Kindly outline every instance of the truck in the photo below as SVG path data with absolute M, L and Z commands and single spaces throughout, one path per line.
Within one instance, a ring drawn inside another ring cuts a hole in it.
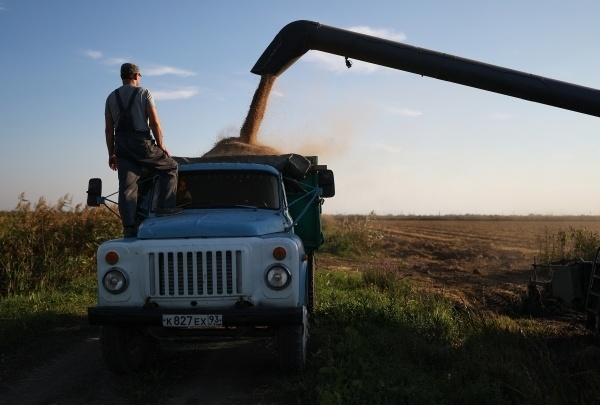
M 117 374 L 126 374 L 138 369 L 154 356 L 162 339 L 231 339 L 272 336 L 276 338 L 279 365 L 283 372 L 298 372 L 304 368 L 310 315 L 315 303 L 315 252 L 322 244 L 321 207 L 325 198 L 335 196 L 334 172 L 318 164 L 318 156 L 289 155 L 235 156 L 212 158 L 174 158 L 179 164 L 178 179 L 186 183 L 186 192 L 178 203 L 184 211 L 176 216 L 159 217 L 154 213 L 155 179 L 150 176 L 141 176 L 138 203 L 138 237 L 111 240 L 101 244 L 97 252 L 98 292 L 96 306 L 88 308 L 89 324 L 101 325 L 100 341 L 103 359 L 109 370 Z M 89 181 L 87 205 L 94 206 L 114 202 L 102 196 L 102 180 L 97 178 Z

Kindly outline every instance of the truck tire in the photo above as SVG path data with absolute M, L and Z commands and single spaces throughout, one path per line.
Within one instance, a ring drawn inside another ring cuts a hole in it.
M 137 370 L 146 363 L 150 353 L 155 346 L 152 338 L 143 334 L 140 329 L 121 326 L 104 326 L 101 328 L 100 341 L 103 360 L 110 371 L 118 375 L 128 374 Z
M 312 313 L 314 309 L 316 303 L 315 292 L 315 257 L 314 253 L 312 253 L 308 256 L 307 273 L 307 309 L 309 313 Z
M 290 374 L 299 373 L 304 369 L 306 358 L 308 331 L 308 310 L 303 306 L 303 319 L 301 325 L 287 326 L 278 327 L 277 338 L 277 345 L 278 357 L 280 368 L 283 373 Z

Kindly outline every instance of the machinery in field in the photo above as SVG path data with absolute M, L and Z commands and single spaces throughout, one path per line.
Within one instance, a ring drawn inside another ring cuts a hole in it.
M 252 73 L 263 75 L 280 75 L 309 50 L 316 50 L 342 56 L 348 68 L 352 66 L 351 58 L 438 79 L 502 94 L 594 116 L 600 116 L 600 90 L 543 77 L 413 46 L 305 20 L 299 20 L 286 25 L 275 37 L 252 68 Z M 530 286 L 542 285 L 565 301 L 573 303 L 588 312 L 588 326 L 596 329 L 596 321 L 600 312 L 600 270 L 595 263 L 581 262 L 566 264 L 551 264 L 555 274 L 550 281 L 532 280 Z
M 524 309 L 527 314 L 534 315 L 545 310 L 545 301 L 549 298 L 557 301 L 563 306 L 573 310 L 587 312 L 586 326 L 590 329 L 597 330 L 597 319 L 600 312 L 600 270 L 598 270 L 598 257 L 599 249 L 593 262 L 580 259 L 571 260 L 565 259 L 541 264 L 533 263 L 534 276 L 530 278 L 527 288 L 527 295 Z

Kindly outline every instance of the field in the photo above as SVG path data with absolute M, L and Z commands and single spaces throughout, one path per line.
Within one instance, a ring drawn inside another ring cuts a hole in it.
M 330 255 L 321 258 L 321 266 L 333 269 L 359 271 L 367 267 L 392 268 L 401 279 L 409 280 L 424 289 L 438 292 L 450 298 L 459 305 L 478 310 L 518 317 L 523 316 L 523 299 L 526 295 L 529 278 L 534 276 L 533 263 L 544 259 L 558 234 L 573 230 L 586 232 L 592 241 L 597 241 L 600 230 L 600 219 L 593 217 L 493 217 L 471 218 L 467 216 L 452 219 L 431 217 L 404 219 L 377 217 L 371 219 L 371 223 L 363 226 L 380 240 L 377 254 L 349 261 Z M 546 312 L 546 321 L 557 329 L 557 334 L 590 335 L 583 327 L 585 315 L 558 306 Z M 543 279 L 551 276 L 546 272 L 538 270 L 538 277 Z M 563 321 L 554 323 L 555 318 Z
M 164 346 L 158 362 L 140 374 L 121 379 L 110 375 L 100 360 L 96 329 L 86 324 L 85 307 L 73 310 L 81 314 L 62 318 L 31 338 L 0 348 L 0 403 L 18 399 L 20 403 L 64 403 L 81 401 L 89 403 L 181 403 L 250 404 L 316 403 L 327 404 L 364 403 L 367 397 L 378 403 L 425 403 L 429 401 L 451 403 L 600 403 L 597 386 L 600 380 L 600 342 L 596 333 L 585 328 L 585 315 L 555 301 L 545 302 L 544 310 L 532 317 L 522 310 L 533 261 L 568 246 L 556 247 L 556 235 L 569 234 L 569 230 L 582 230 L 596 242 L 600 226 L 599 218 L 483 217 L 443 217 L 405 218 L 362 216 L 358 217 L 325 217 L 326 244 L 317 256 L 317 305 L 312 321 L 307 368 L 303 376 L 287 377 L 279 375 L 272 342 L 265 340 L 218 345 Z
M 452 220 L 437 220 L 429 218 L 422 220 L 377 219 L 377 228 L 383 233 L 382 246 L 383 255 L 381 259 L 384 266 L 386 259 L 400 260 L 399 277 L 412 280 L 425 287 L 442 292 L 470 307 L 506 313 L 516 312 L 529 278 L 534 275 L 532 264 L 543 257 L 549 239 L 560 230 L 585 229 L 592 234 L 600 232 L 600 221 L 582 221 L 562 219 L 546 220 L 542 219 Z

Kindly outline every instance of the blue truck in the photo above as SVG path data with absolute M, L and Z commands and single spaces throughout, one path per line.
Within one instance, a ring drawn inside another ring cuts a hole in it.
M 186 183 L 186 191 L 178 205 L 184 209 L 180 215 L 161 217 L 155 215 L 153 205 L 155 190 L 153 178 L 141 179 L 137 237 L 111 240 L 100 245 L 97 254 L 98 288 L 97 306 L 88 308 L 89 323 L 101 326 L 100 341 L 104 360 L 109 370 L 117 374 L 129 373 L 141 367 L 155 353 L 162 339 L 224 339 L 271 336 L 276 338 L 279 363 L 283 372 L 298 372 L 304 368 L 310 315 L 315 303 L 314 284 L 315 252 L 323 242 L 321 222 L 321 207 L 325 198 L 335 195 L 333 172 L 312 157 L 291 154 L 285 155 L 220 157 L 216 158 L 176 158 L 179 164 L 178 179 Z M 111 200 L 102 196 L 101 179 L 91 179 L 88 188 L 88 205 L 97 206 Z

